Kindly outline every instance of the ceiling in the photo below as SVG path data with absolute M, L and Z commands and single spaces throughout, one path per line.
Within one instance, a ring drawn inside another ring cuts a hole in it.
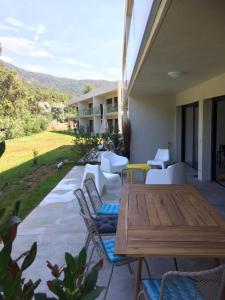
M 141 95 L 174 94 L 198 84 L 215 76 L 225 72 L 225 0 L 173 0 L 165 17 L 160 29 L 135 81 L 130 95 Z M 176 70 L 184 72 L 179 78 L 173 79 L 168 76 L 168 72 Z

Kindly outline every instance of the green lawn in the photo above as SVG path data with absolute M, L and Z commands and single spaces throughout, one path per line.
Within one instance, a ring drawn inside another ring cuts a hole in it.
M 6 141 L 6 151 L 0 160 L 0 187 L 6 186 L 3 193 L 0 196 L 0 207 L 7 207 L 7 212 L 10 212 L 16 201 L 20 200 L 21 204 L 20 214 L 23 219 L 48 193 L 65 175 L 76 163 L 79 158 L 78 158 L 73 150 L 73 136 L 67 132 L 55 132 L 46 132 Z M 56 165 L 60 160 L 68 159 L 70 162 L 64 166 L 61 171 L 57 171 Z M 37 164 L 33 164 L 33 152 L 35 149 L 38 153 Z

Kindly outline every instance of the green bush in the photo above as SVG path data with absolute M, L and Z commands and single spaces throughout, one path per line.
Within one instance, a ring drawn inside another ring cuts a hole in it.
M 78 158 L 79 157 L 83 157 L 83 162 L 86 163 L 86 160 L 84 156 L 89 153 L 91 149 L 95 148 L 100 144 L 102 143 L 102 139 L 98 136 L 91 136 L 86 134 L 84 135 L 75 135 L 74 140 L 74 150 Z
M 23 136 L 25 134 L 24 127 L 24 122 L 20 120 L 13 119 L 9 117 L 4 117 L 0 119 L 0 126 L 1 132 L 0 139 L 11 139 L 17 137 Z
M 29 115 L 22 119 L 15 119 L 8 117 L 6 117 L 0 118 L 0 140 L 12 139 L 26 135 L 31 135 L 31 134 L 40 132 L 47 129 L 50 119 L 50 118 L 46 116 L 42 116 L 32 117 Z

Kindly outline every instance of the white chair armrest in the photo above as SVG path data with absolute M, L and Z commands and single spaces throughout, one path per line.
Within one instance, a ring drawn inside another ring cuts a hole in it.
M 101 158 L 101 170 L 105 172 L 109 172 L 110 174 L 111 170 L 111 164 L 110 159 L 106 158 L 103 156 Z
M 147 174 L 146 181 L 145 183 L 148 184 L 169 184 L 170 182 L 169 183 L 168 173 L 166 169 L 151 169 L 153 170 L 149 170 Z

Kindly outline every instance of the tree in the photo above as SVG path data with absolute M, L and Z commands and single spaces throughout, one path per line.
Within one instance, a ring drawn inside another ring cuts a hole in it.
M 51 120 L 51 113 L 59 121 L 63 121 L 65 117 L 64 110 L 65 105 L 72 96 L 63 92 L 52 89 L 40 87 L 29 83 L 21 79 L 16 72 L 6 68 L 3 63 L 0 63 L 0 140 L 8 139 L 39 132 L 46 129 L 48 124 Z
M 53 118 L 54 119 L 58 121 L 56 122 L 63 122 L 64 120 L 64 108 L 63 104 L 59 105 L 60 104 L 53 106 L 51 110 Z
M 94 86 L 91 84 L 89 83 L 85 85 L 83 93 L 84 94 L 88 93 L 94 90 Z

